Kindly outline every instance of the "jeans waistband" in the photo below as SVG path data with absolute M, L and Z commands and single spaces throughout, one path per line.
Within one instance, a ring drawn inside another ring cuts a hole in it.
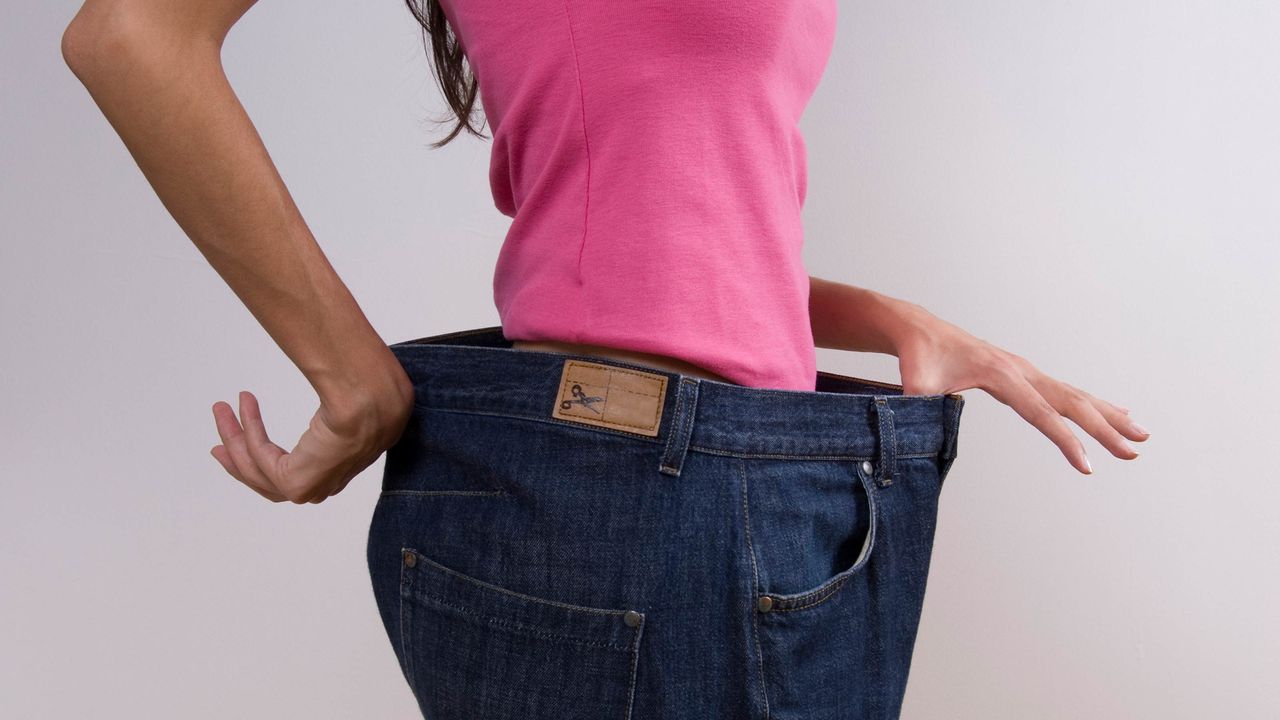
M 496 415 L 562 424 L 595 432 L 609 433 L 664 446 L 658 471 L 677 477 L 688 450 L 748 457 L 855 460 L 871 462 L 882 485 L 891 484 L 898 459 L 908 457 L 954 458 L 959 418 L 964 399 L 960 394 L 905 395 L 901 385 L 818 371 L 815 391 L 757 388 L 716 381 L 610 357 L 515 349 L 498 325 L 448 333 L 395 343 L 389 346 L 413 380 L 418 407 Z

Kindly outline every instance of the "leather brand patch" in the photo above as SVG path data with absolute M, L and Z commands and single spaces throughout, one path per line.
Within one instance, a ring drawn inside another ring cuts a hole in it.
M 658 436 L 664 406 L 668 377 L 662 374 L 573 359 L 564 362 L 560 384 L 560 389 L 551 413 L 552 417 L 583 424 L 609 428 L 651 437 Z

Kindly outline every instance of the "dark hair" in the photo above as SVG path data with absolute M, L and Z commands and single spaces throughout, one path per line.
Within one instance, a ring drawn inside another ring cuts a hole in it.
M 439 148 L 450 142 L 464 129 L 477 137 L 486 138 L 474 124 L 472 116 L 478 97 L 478 83 L 468 64 L 462 45 L 450 26 L 439 0 L 405 0 L 410 12 L 422 27 L 424 45 L 433 61 L 433 74 L 454 117 L 435 121 L 441 123 L 456 121 L 456 125 L 444 139 L 431 143 L 432 148 Z

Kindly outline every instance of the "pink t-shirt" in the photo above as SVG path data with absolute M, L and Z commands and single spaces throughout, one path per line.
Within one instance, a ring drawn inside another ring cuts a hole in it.
M 746 386 L 813 391 L 816 378 L 816 357 L 808 310 L 809 277 L 802 260 L 802 209 L 806 191 L 806 147 L 797 123 L 822 74 L 833 45 L 837 0 L 442 0 L 442 5 L 478 79 L 482 109 L 493 137 L 489 178 L 496 209 L 513 219 L 497 260 L 493 284 L 495 303 L 508 340 L 553 340 L 604 345 L 679 357 Z

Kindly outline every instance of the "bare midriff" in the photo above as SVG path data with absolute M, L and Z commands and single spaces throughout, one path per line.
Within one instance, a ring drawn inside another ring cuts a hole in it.
M 603 356 L 613 359 L 647 365 L 688 375 L 733 384 L 738 384 L 708 370 L 678 358 L 664 355 L 645 353 L 616 347 L 556 341 L 531 341 L 513 340 L 514 349 L 553 352 L 571 354 L 583 354 Z

